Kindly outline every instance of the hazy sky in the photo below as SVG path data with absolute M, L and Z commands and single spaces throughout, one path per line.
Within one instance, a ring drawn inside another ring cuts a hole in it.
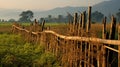
M 0 8 L 5 8 L 9 9 L 7 8 L 12 9 L 30 9 L 43 10 L 47 10 L 58 7 L 73 6 L 84 6 L 93 5 L 99 3 L 103 1 L 107 1 L 105 0 L 0 0 Z

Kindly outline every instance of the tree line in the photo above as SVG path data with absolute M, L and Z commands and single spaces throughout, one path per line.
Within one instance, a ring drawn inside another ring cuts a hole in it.
M 39 20 L 39 22 L 42 22 L 44 20 L 47 22 L 69 22 L 73 20 L 73 14 L 71 14 L 68 12 L 67 11 L 67 16 L 59 15 L 57 16 L 59 17 L 54 17 L 51 15 L 46 16 L 48 17 L 41 17 Z M 32 22 L 33 17 L 34 19 L 34 14 L 31 10 L 27 10 L 27 11 L 20 12 L 22 13 L 18 16 L 20 17 L 19 20 L 16 21 L 19 22 Z M 91 15 L 92 17 L 92 22 L 95 22 L 93 23 L 97 22 L 101 22 L 104 17 L 104 14 L 98 11 L 94 11 L 94 13 L 93 11 Z M 13 19 L 10 19 L 7 21 L 3 19 L 0 19 L 0 22 L 14 22 L 17 20 Z M 120 21 L 120 8 L 116 14 L 117 20 Z M 87 12 L 86 15 L 87 17 Z M 108 17 L 109 19 L 109 16 Z

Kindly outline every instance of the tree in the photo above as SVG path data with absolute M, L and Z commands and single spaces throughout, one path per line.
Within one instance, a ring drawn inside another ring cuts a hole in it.
M 48 19 L 47 17 L 48 22 L 52 22 L 52 15 L 48 15 Z
M 15 19 L 9 19 L 8 22 L 15 22 Z
M 63 20 L 63 15 L 58 15 L 58 22 L 62 22 Z
M 44 18 L 40 18 L 39 22 L 43 22 Z
M 20 15 L 20 17 L 19 21 L 22 22 L 31 22 L 31 18 L 32 19 L 34 14 L 33 13 L 32 11 L 28 10 L 27 11 L 23 11 Z
M 120 20 L 120 8 L 119 10 L 116 14 L 116 15 L 118 19 L 119 22 Z
M 67 13 L 66 19 L 67 21 L 65 22 L 72 22 L 73 21 L 73 17 L 68 11 Z
M 104 16 L 105 15 L 100 12 L 96 11 L 92 13 L 92 21 L 95 22 L 101 22 L 104 17 Z

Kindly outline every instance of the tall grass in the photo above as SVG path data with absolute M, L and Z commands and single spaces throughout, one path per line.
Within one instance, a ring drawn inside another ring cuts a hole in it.
M 17 66 L 24 67 L 46 67 L 44 66 L 51 67 L 58 67 L 59 64 L 58 63 L 55 57 L 52 53 L 48 52 L 46 52 L 44 51 L 44 47 L 42 45 L 38 45 L 27 43 L 24 41 L 23 40 L 20 35 L 6 34 L 0 34 L 0 67 L 19 67 Z

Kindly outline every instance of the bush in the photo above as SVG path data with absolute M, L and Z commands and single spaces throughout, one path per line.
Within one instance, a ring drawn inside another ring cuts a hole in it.
M 14 35 L 10 34 L 12 35 L 4 34 L 0 34 L 0 67 L 19 67 L 17 66 L 22 67 L 33 67 L 33 66 L 37 67 L 37 65 L 44 66 L 48 66 L 50 65 L 51 67 L 56 66 L 58 65 L 58 61 L 57 63 L 55 56 L 51 53 L 47 52 L 47 54 L 44 50 L 44 47 L 40 45 L 32 45 L 34 44 L 24 42 L 22 38 L 21 39 L 20 35 Z

